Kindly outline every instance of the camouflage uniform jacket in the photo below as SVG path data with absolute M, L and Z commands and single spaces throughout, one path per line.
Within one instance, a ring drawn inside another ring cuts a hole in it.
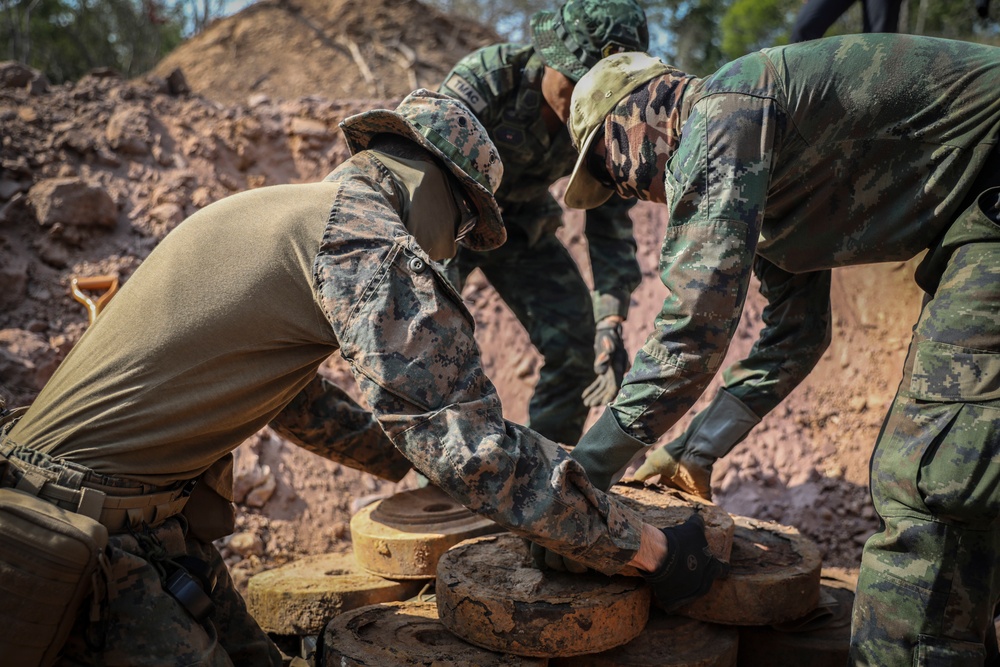
M 661 250 L 660 275 L 670 293 L 612 408 L 623 427 L 640 440 L 652 443 L 689 409 L 720 366 L 739 321 L 752 271 L 768 301 L 758 341 L 747 358 L 726 370 L 727 388 L 762 417 L 805 377 L 821 356 L 830 339 L 830 268 L 854 264 L 906 260 L 934 245 L 960 212 L 960 205 L 997 141 L 1000 125 L 1000 49 L 963 42 L 901 35 L 854 35 L 768 49 L 735 60 L 704 80 L 668 73 L 633 91 L 611 112 L 605 124 L 610 155 L 628 145 L 629 156 L 609 159 L 620 192 L 667 203 L 671 218 Z M 933 292 L 935 280 L 930 276 L 920 285 Z M 672 156 L 652 146 L 677 146 Z
M 571 172 L 577 157 L 567 130 L 563 129 L 550 138 L 541 111 L 544 102 L 540 86 L 545 64 L 531 45 L 500 44 L 481 49 L 463 58 L 446 78 L 440 91 L 463 101 L 481 121 L 499 150 L 504 166 L 504 177 L 496 195 L 508 226 L 521 226 L 531 240 L 543 234 L 553 233 L 561 220 L 561 209 L 549 193 L 549 186 Z M 594 284 L 595 320 L 611 315 L 627 316 L 631 292 L 639 285 L 641 275 L 635 255 L 636 247 L 628 211 L 634 203 L 616 197 L 602 207 L 587 212 L 586 227 Z
M 179 225 L 148 257 L 90 329 L 9 436 L 10 443 L 36 448 L 107 474 L 157 484 L 193 478 L 225 458 L 244 439 L 268 423 L 312 451 L 374 473 L 398 472 L 398 451 L 441 488 L 473 510 L 604 571 L 619 570 L 639 546 L 639 516 L 590 486 L 585 471 L 554 443 L 525 428 L 505 421 L 498 395 L 482 369 L 470 312 L 405 228 L 398 214 L 404 202 L 390 172 L 369 152 L 361 152 L 340 166 L 324 182 L 250 190 L 214 203 Z M 328 383 L 315 381 L 319 364 L 338 349 L 351 366 L 371 415 Z M 159 330 L 181 322 L 168 336 Z M 191 291 L 190 284 L 214 288 Z

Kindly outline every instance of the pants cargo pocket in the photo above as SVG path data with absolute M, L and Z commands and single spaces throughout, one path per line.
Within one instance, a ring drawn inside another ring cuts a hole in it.
M 986 656 L 985 647 L 981 644 L 977 644 L 969 642 L 921 636 L 918 645 L 913 667 L 981 667 L 984 663 Z
M 925 444 L 916 481 L 919 494 L 928 511 L 937 518 L 973 528 L 988 529 L 1000 518 L 1000 385 L 1000 354 L 928 340 L 918 340 L 911 353 L 913 361 L 905 396 L 911 399 L 910 406 L 915 421 L 935 413 L 951 413 L 951 419 L 939 419 L 936 432 L 926 431 L 921 438 Z

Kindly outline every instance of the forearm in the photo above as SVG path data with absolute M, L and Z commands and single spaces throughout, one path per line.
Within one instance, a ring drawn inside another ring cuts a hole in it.
M 765 416 L 807 377 L 828 347 L 831 339 L 830 270 L 803 274 L 789 274 L 758 257 L 754 268 L 761 282 L 761 292 L 769 301 L 762 314 L 764 326 L 748 356 L 725 370 L 723 376 L 725 389 L 749 408 L 759 417 Z
M 318 376 L 287 405 L 269 424 L 279 435 L 313 453 L 341 464 L 393 481 L 399 481 L 412 467 L 406 457 L 393 445 L 371 413 L 356 403 L 341 388 Z
M 584 469 L 556 444 L 527 429 L 502 420 L 497 398 L 488 396 L 481 401 L 453 404 L 435 412 L 403 418 L 399 415 L 387 417 L 384 423 L 396 443 L 428 478 L 454 498 L 474 511 L 489 517 L 506 528 L 546 547 L 603 572 L 612 573 L 621 569 L 640 547 L 641 520 L 638 514 L 601 492 L 591 484 Z M 494 408 L 484 410 L 488 401 Z
M 628 213 L 632 204 L 615 196 L 605 205 L 587 212 L 586 231 L 594 285 L 593 302 L 596 322 L 608 316 L 627 317 L 632 293 L 641 282 L 641 271 L 636 258 L 636 244 L 633 234 L 632 222 Z

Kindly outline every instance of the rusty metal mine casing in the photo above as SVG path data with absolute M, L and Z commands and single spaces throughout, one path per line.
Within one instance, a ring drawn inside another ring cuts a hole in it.
M 436 598 L 441 620 L 445 627 L 472 644 L 517 655 L 543 657 L 565 657 L 603 651 L 626 643 L 639 634 L 648 620 L 651 598 L 649 589 L 641 579 L 621 576 L 610 577 L 594 572 L 579 574 L 539 570 L 533 565 L 527 540 L 508 533 L 469 540 L 449 550 L 439 561 L 436 585 Z

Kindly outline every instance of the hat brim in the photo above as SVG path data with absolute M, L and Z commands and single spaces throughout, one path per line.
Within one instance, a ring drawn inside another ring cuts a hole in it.
M 567 207 L 578 209 L 590 209 L 598 207 L 610 199 L 614 191 L 601 183 L 591 174 L 586 165 L 587 156 L 594 142 L 601 133 L 603 126 L 599 125 L 594 128 L 584 142 L 564 193 L 564 202 Z
M 500 210 L 491 191 L 462 168 L 466 165 L 473 171 L 471 163 L 456 146 L 452 152 L 446 154 L 397 112 L 384 109 L 375 109 L 348 117 L 342 121 L 340 125 L 352 155 L 367 149 L 371 140 L 375 135 L 385 133 L 402 136 L 415 142 L 439 158 L 465 189 L 479 212 L 479 219 L 476 225 L 460 243 L 464 246 L 477 251 L 493 250 L 504 244 L 507 237 Z M 442 144 L 451 146 L 450 142 L 441 138 Z M 426 128 L 428 132 L 433 132 L 433 128 Z
M 555 12 L 542 10 L 535 13 L 530 20 L 531 41 L 532 45 L 541 56 L 545 64 L 559 72 L 575 82 L 587 73 L 589 68 L 583 64 L 579 60 L 566 46 L 554 29 L 559 19 Z
M 639 88 L 655 78 L 673 69 L 660 62 L 655 65 L 631 74 L 620 83 L 624 84 L 615 92 L 610 91 L 600 96 L 595 115 L 602 119 L 590 131 L 579 150 L 579 154 L 564 195 L 564 202 L 569 208 L 590 209 L 599 206 L 607 201 L 614 192 L 591 175 L 586 165 L 587 156 L 600 132 L 604 127 L 606 118 L 621 102 Z M 571 113 L 571 124 L 573 114 L 577 113 L 576 100 L 582 88 L 578 85 L 573 95 L 574 107 Z M 630 54 L 619 54 L 625 56 Z

